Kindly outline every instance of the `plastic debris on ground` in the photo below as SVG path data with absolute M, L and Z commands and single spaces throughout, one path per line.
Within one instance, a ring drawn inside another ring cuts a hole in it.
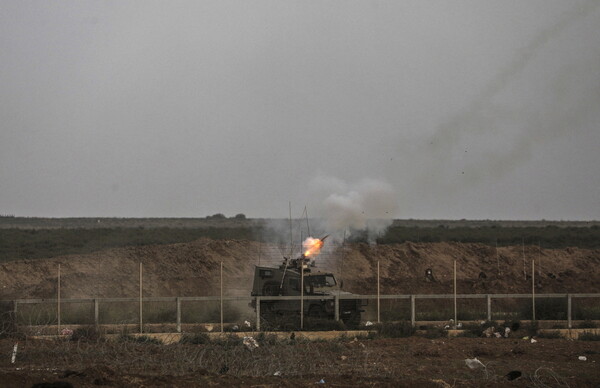
M 371 321 L 367 321 L 365 324 L 365 326 L 372 326 L 373 324 Z
M 483 335 L 487 338 L 491 338 L 494 332 L 495 328 L 492 326 L 487 328 L 483 331 Z
M 318 384 L 325 384 L 325 380 L 323 379 L 321 379 L 321 380 L 316 383 Z
M 243 344 L 250 350 L 254 350 L 254 349 L 259 347 L 259 345 L 256 340 L 252 337 L 250 336 L 248 336 L 243 338 Z
M 587 361 L 587 357 L 585 356 L 580 356 L 577 358 L 581 361 Z
M 238 331 L 239 330 L 239 326 L 238 325 L 234 325 L 232 328 L 233 331 Z
M 460 329 L 464 326 L 463 325 L 462 323 L 458 323 L 456 326 L 457 329 Z
M 511 330 L 510 328 L 506 327 L 505 328 L 504 333 L 504 337 L 507 338 L 509 337 Z
M 61 330 L 60 334 L 66 336 L 72 336 L 73 334 L 73 330 L 66 328 L 65 328 Z
M 13 364 L 15 363 L 18 349 L 18 342 L 14 345 L 11 359 L 11 363 Z
M 277 376 L 281 376 L 282 374 L 282 372 L 281 371 L 277 371 L 272 375 Z
M 502 338 L 502 334 L 499 332 L 494 332 L 494 336 L 497 338 Z
M 532 344 L 537 342 L 537 340 L 533 338 L 532 337 L 530 341 Z
M 465 361 L 466 366 L 467 366 L 471 369 L 485 368 L 485 366 L 481 361 L 476 358 L 470 359 L 466 358 Z
M 245 326 L 249 328 L 251 327 L 251 323 L 249 321 L 245 320 L 244 323 Z

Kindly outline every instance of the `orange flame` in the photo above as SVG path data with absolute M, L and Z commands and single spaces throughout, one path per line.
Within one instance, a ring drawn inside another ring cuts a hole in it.
M 319 254 L 321 249 L 324 244 L 322 240 L 310 237 L 308 237 L 303 243 L 303 248 L 305 249 L 304 256 L 307 257 L 313 257 Z

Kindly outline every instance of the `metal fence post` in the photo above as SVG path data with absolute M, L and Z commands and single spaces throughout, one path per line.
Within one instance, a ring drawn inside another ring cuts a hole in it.
M 487 307 L 487 320 L 490 321 L 492 320 L 491 300 L 491 298 L 489 294 L 486 295 Z
M 58 266 L 57 285 L 57 334 L 61 334 L 61 266 L 59 262 Z
M 415 305 L 415 295 L 410 295 L 411 313 L 411 324 L 414 328 L 416 320 Z
M 255 299 L 256 303 L 256 330 L 259 331 L 261 330 L 260 323 L 260 311 L 261 299 L 258 295 Z
M 380 320 L 380 264 L 378 259 L 377 264 L 377 323 L 378 323 L 382 322 Z
M 180 297 L 176 297 L 176 329 L 178 333 L 181 333 L 181 302 Z
M 97 330 L 99 326 L 99 308 L 98 299 L 95 299 L 93 300 L 94 304 L 94 323 Z
M 571 329 L 572 327 L 572 298 L 571 294 L 567 294 L 567 312 L 568 328 Z

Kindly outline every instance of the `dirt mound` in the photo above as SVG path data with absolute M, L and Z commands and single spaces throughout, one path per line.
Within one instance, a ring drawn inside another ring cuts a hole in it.
M 344 282 L 344 288 L 355 293 L 372 294 L 376 292 L 377 261 L 380 261 L 381 293 L 452 293 L 453 263 L 457 262 L 457 281 L 459 293 L 528 293 L 531 289 L 531 260 L 536 260 L 536 292 L 600 292 L 600 250 L 572 249 L 540 249 L 536 246 L 517 246 L 496 248 L 479 244 L 445 243 L 405 243 L 388 245 L 353 244 L 342 247 L 332 245 L 317 258 L 317 267 L 335 272 Z M 139 262 L 143 264 L 143 296 L 206 296 L 219 294 L 220 268 L 222 261 L 225 295 L 249 295 L 255 264 L 276 266 L 289 251 L 274 245 L 248 241 L 200 239 L 191 243 L 113 249 L 86 255 L 72 255 L 49 259 L 12 261 L 0 264 L 0 299 L 31 298 L 51 298 L 56 296 L 58 263 L 61 263 L 61 295 L 65 298 L 116 297 L 137 297 L 139 290 Z M 433 276 L 425 277 L 426 269 L 431 269 Z

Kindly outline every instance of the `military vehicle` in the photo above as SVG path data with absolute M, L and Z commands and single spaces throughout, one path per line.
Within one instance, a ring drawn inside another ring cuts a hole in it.
M 301 284 L 304 283 L 304 296 L 335 296 L 340 298 L 339 307 L 339 317 L 345 324 L 356 325 L 360 322 L 363 301 L 359 299 L 344 299 L 344 296 L 354 295 L 348 292 L 341 291 L 341 286 L 332 273 L 315 270 L 314 260 L 311 265 L 311 259 L 303 253 L 300 257 L 293 259 L 284 258 L 283 263 L 277 268 L 256 266 L 253 287 L 251 295 L 264 297 L 275 296 L 302 296 Z M 300 314 L 300 300 L 261 300 L 260 309 L 261 316 L 267 321 L 283 315 Z M 335 302 L 333 298 L 325 299 L 316 299 L 312 298 L 303 300 L 304 310 L 304 315 L 309 317 L 327 319 L 335 319 Z M 256 299 L 250 305 L 256 310 Z M 324 238 L 320 240 L 322 245 Z

